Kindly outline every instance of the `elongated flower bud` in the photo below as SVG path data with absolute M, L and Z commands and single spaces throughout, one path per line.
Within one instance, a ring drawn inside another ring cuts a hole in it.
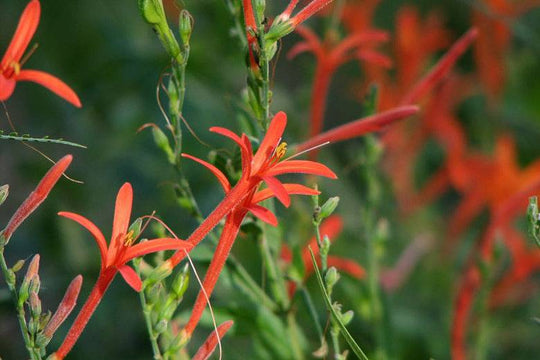
M 0 186 L 0 205 L 2 205 L 7 198 L 9 194 L 9 185 L 5 184 L 7 185 L 4 185 Z
M 64 296 L 53 316 L 47 324 L 43 332 L 43 334 L 46 338 L 50 340 L 58 328 L 65 320 L 69 315 L 75 306 L 82 284 L 83 279 L 81 275 L 74 278 L 68 287 Z
M 4 245 L 8 243 L 11 236 L 21 223 L 44 201 L 56 183 L 72 161 L 72 155 L 66 155 L 55 164 L 45 175 L 34 190 L 18 208 L 8 223 L 5 229 L 0 233 L 4 238 Z

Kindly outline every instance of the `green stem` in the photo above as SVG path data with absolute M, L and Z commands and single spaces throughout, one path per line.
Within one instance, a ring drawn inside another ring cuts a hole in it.
M 18 297 L 15 280 L 12 271 L 8 267 L 4 255 L 4 246 L 0 246 L 0 266 L 7 284 L 12 296 L 13 301 L 17 310 L 17 317 L 22 336 L 27 350 L 30 356 L 31 360 L 40 360 L 41 358 L 39 351 L 36 350 L 30 337 L 25 317 L 24 304 L 19 305 Z
M 151 316 L 152 311 L 151 306 L 147 303 L 145 293 L 145 289 L 142 289 L 139 293 L 139 297 L 143 311 L 143 315 L 144 317 L 147 330 L 151 344 L 154 356 L 154 360 L 161 360 L 163 359 L 158 342 L 158 335 L 154 333 L 152 321 Z

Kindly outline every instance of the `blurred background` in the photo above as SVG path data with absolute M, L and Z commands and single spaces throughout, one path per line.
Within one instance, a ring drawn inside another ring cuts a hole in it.
M 168 66 L 168 59 L 150 27 L 140 18 L 136 0 L 43 1 L 40 25 L 32 42 L 40 45 L 23 67 L 42 70 L 60 77 L 76 91 L 84 106 L 76 109 L 40 86 L 30 83 L 19 83 L 12 97 L 5 104 L 17 133 L 62 138 L 88 146 L 84 149 L 51 144 L 30 143 L 54 160 L 69 152 L 75 156 L 67 174 L 84 185 L 61 179 L 48 198 L 15 234 L 5 252 L 9 263 L 41 253 L 41 296 L 45 308 L 54 309 L 72 278 L 81 273 L 84 278 L 81 300 L 89 292 L 99 271 L 98 249 L 85 230 L 56 215 L 57 211 L 72 211 L 88 217 L 100 227 L 107 238 L 110 233 L 115 195 L 123 182 L 130 181 L 134 189 L 134 217 L 155 211 L 182 237 L 188 236 L 197 223 L 177 204 L 171 184 L 177 177 L 153 142 L 150 132 L 136 130 L 146 123 L 164 124 L 155 96 L 160 74 Z M 504 57 L 505 84 L 495 101 L 481 87 L 460 104 L 457 114 L 472 149 L 491 153 L 498 133 L 510 133 L 517 143 L 518 162 L 523 168 L 540 155 L 540 6 L 512 19 L 501 19 L 509 28 L 511 40 Z M 237 130 L 236 114 L 246 80 L 245 51 L 230 30 L 234 25 L 223 1 L 198 0 L 183 3 L 195 19 L 187 77 L 187 89 L 184 116 L 199 138 L 217 148 L 230 145 L 206 130 L 215 124 Z M 450 327 L 457 280 L 472 245 L 486 224 L 488 215 L 485 210 L 463 236 L 463 246 L 449 262 L 436 249 L 422 258 L 404 285 L 384 298 L 391 312 L 391 340 L 397 359 L 449 359 Z M 111 287 L 69 358 L 74 359 L 148 359 L 152 357 L 137 294 L 119 279 Z M 341 196 L 339 211 L 347 226 L 332 251 L 358 260 L 361 264 L 364 248 L 358 216 L 359 189 L 358 170 L 362 140 L 354 140 L 321 150 L 320 160 L 338 172 L 340 183 L 319 182 L 326 196 Z M 312 55 L 303 55 L 289 61 L 284 54 L 300 39 L 295 33 L 283 39 L 275 67 L 272 110 L 288 112 L 289 122 L 286 142 L 293 144 L 307 137 L 311 88 L 315 63 Z M 490 323 L 492 347 L 489 359 L 533 359 L 540 353 L 540 327 L 531 319 L 540 313 L 539 281 L 530 281 L 530 297 L 496 310 Z M 398 211 L 390 180 L 384 182 L 387 201 L 381 216 L 389 220 L 391 234 L 384 258 L 390 268 L 413 237 L 426 233 L 436 240 L 444 236 L 444 222 L 455 209 L 460 195 L 451 191 L 409 217 Z M 51 165 L 38 153 L 19 142 L 0 140 L 0 184 L 10 184 L 10 197 L 0 208 L 0 218 L 5 223 Z M 394 36 L 396 15 L 404 5 L 413 5 L 423 17 L 435 10 L 453 42 L 471 26 L 472 13 L 485 11 L 482 1 L 405 1 L 383 0 L 377 6 L 371 23 Z M 252 324 L 255 309 L 224 279 L 215 294 L 215 307 L 227 304 L 223 317 L 235 315 L 236 327 L 224 340 L 224 359 L 271 358 L 257 353 L 252 340 L 258 328 Z M 361 99 L 367 72 L 354 60 L 339 68 L 331 83 L 325 120 L 325 129 L 362 117 Z M 3 285 L 0 289 L 0 356 L 5 359 L 21 359 L 26 355 L 8 292 Z M 199 166 L 185 162 L 185 169 L 204 214 L 208 214 L 223 196 L 215 179 Z M 0 4 L 0 49 L 6 49 L 27 1 L 3 0 Z M 334 296 L 356 312 L 363 312 L 363 285 L 345 275 Z M 439 147 L 426 147 L 415 166 L 416 184 L 420 184 L 439 167 L 444 156 Z M 238 240 L 233 250 L 256 278 L 262 280 L 260 259 L 249 255 L 255 245 Z M 285 236 L 311 237 L 309 228 L 297 228 L 295 219 L 279 208 Z M 356 318 L 350 329 L 360 344 L 369 349 L 372 337 L 369 327 Z M 183 151 L 203 157 L 210 151 L 186 131 Z M 478 69 L 470 49 L 458 63 L 459 71 L 470 75 Z M 273 17 L 285 8 L 286 1 L 269 1 L 266 14 Z M 293 207 L 309 219 L 310 200 L 297 198 Z M 203 324 L 191 346 L 191 353 L 212 328 Z M 198 288 L 193 281 L 183 309 L 189 309 Z M 12 130 L 3 109 L 0 115 L 0 127 L 6 134 Z M 68 327 L 66 323 L 48 348 L 56 349 Z M 171 27 L 175 28 L 176 6 L 167 0 Z M 324 21 L 316 16 L 307 23 L 317 31 L 323 28 Z M 391 42 L 381 51 L 391 54 Z M 315 305 L 325 315 L 322 300 Z M 307 284 L 315 290 L 317 285 L 311 281 Z M 512 6 L 520 1 L 506 1 Z

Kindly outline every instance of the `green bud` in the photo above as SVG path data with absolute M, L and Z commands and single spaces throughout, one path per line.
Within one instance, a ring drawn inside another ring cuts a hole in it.
M 154 327 L 154 332 L 158 334 L 160 334 L 166 331 L 167 330 L 168 322 L 169 321 L 162 319 L 164 320 L 159 321 Z
M 0 205 L 2 205 L 7 198 L 9 194 L 9 185 L 7 184 L 0 186 Z
M 153 138 L 156 145 L 164 152 L 168 159 L 169 163 L 174 164 L 175 162 L 175 158 L 174 153 L 170 145 L 168 137 L 165 134 L 159 127 L 153 125 L 152 130 Z
M 291 21 L 287 21 L 283 22 L 278 22 L 273 24 L 265 36 L 265 39 L 267 42 L 274 43 L 276 42 L 283 37 L 294 31 L 294 27 Z
M 38 322 L 32 317 L 31 317 L 28 322 L 28 332 L 31 334 L 36 334 L 38 331 Z
M 184 9 L 180 12 L 179 19 L 179 30 L 180 38 L 184 47 L 189 46 L 189 41 L 191 36 L 194 23 L 193 17 L 191 15 L 188 11 Z
M 327 289 L 328 292 L 331 293 L 334 286 L 338 281 L 340 277 L 339 273 L 335 267 L 330 267 L 327 271 L 325 275 L 325 281 Z
M 313 214 L 312 216 L 313 224 L 317 226 L 318 225 L 320 224 L 321 220 L 320 216 L 321 208 L 320 206 L 316 205 L 314 208 Z
M 6 279 L 6 283 L 14 286 L 16 282 L 16 276 L 12 269 L 8 269 Z
M 164 262 L 153 270 L 149 275 L 145 281 L 146 281 L 151 284 L 157 283 L 158 282 L 164 279 L 169 276 L 172 272 L 172 269 L 168 262 Z
M 11 269 L 12 269 L 12 271 L 16 273 L 17 272 L 24 266 L 25 262 L 26 261 L 21 259 L 16 262 Z
M 142 226 L 143 221 L 142 218 L 137 218 L 130 226 L 128 230 L 128 233 L 131 233 L 131 235 L 133 239 L 137 239 L 139 236 L 141 232 Z
M 177 299 L 181 299 L 183 295 L 187 289 L 189 284 L 189 264 L 186 264 L 182 270 L 182 271 L 178 273 L 172 283 L 171 288 L 175 295 Z
M 331 215 L 337 207 L 339 203 L 339 197 L 335 196 L 337 197 L 332 197 L 327 200 L 321 207 L 320 215 L 319 216 L 321 220 Z
M 266 5 L 266 1 L 264 0 L 251 0 L 253 5 L 254 14 L 256 19 L 258 23 L 262 22 L 264 18 L 264 14 Z
M 159 302 L 161 293 L 163 288 L 162 284 L 158 283 L 153 285 L 148 289 L 146 293 L 147 297 L 147 303 L 153 305 Z
M 161 0 L 139 0 L 138 3 L 139 10 L 144 20 L 150 24 L 154 25 L 159 24 L 166 21 L 163 5 Z
M 328 236 L 326 235 L 324 235 L 321 246 L 320 252 L 321 256 L 327 256 L 329 252 L 331 246 L 331 242 Z
M 352 310 L 348 310 L 348 311 L 342 314 L 341 315 L 341 320 L 344 325 L 347 326 L 351 321 L 353 319 L 354 313 Z

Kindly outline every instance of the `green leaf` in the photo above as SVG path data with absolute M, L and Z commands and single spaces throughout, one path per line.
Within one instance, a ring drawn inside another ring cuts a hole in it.
M 0 140 L 12 140 L 24 142 L 33 142 L 50 143 L 59 144 L 76 147 L 83 148 L 87 148 L 86 146 L 76 143 L 64 140 L 62 138 L 56 139 L 52 139 L 47 136 L 39 138 L 33 137 L 27 134 L 20 135 L 15 132 L 9 134 L 5 134 L 1 129 L 0 132 Z

